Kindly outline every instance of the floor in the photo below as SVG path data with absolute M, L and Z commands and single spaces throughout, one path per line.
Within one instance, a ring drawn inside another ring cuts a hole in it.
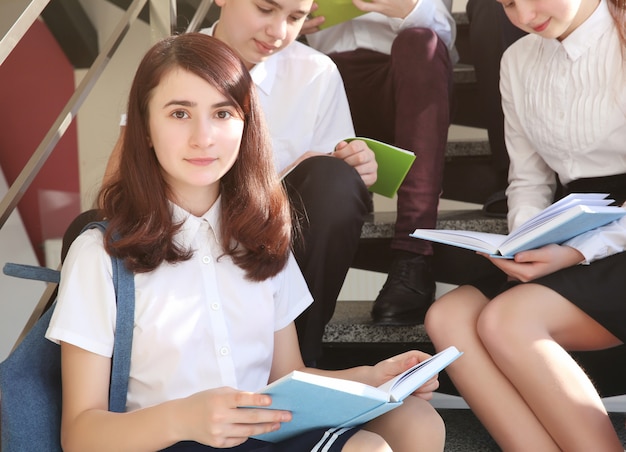
M 440 409 L 439 411 L 446 425 L 447 436 L 446 441 L 445 452 L 492 452 L 500 451 L 500 449 L 470 410 L 464 409 Z M 625 449 L 626 449 L 626 427 L 625 429 L 626 416 L 622 413 L 611 413 L 610 417 Z

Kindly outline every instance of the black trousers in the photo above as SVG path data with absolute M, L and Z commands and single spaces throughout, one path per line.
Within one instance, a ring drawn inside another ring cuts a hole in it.
M 305 160 L 286 176 L 284 182 L 297 217 L 296 226 L 296 242 L 294 246 L 294 254 L 314 299 L 313 304 L 297 318 L 296 324 L 300 346 L 304 361 L 312 366 L 321 354 L 324 329 L 334 312 L 337 298 L 356 252 L 365 215 L 372 210 L 372 198 L 357 171 L 340 159 L 324 156 L 319 156 Z

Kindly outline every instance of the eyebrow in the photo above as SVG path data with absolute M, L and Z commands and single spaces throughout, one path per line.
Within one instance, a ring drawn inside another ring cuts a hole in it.
M 174 106 L 193 107 L 197 106 L 197 102 L 190 101 L 186 100 L 178 100 L 174 99 L 166 103 L 162 108 L 166 108 L 170 106 Z M 212 105 L 212 108 L 217 108 L 224 107 L 233 106 L 233 103 L 227 100 L 225 101 L 216 103 Z
M 274 0 L 260 0 L 268 4 L 281 10 L 282 10 L 286 9 L 280 4 Z M 293 11 L 293 13 L 307 15 L 309 14 L 310 10 L 295 10 L 297 11 Z

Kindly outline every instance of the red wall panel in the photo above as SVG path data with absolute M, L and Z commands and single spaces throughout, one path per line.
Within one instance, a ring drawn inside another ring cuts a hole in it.
M 13 183 L 52 126 L 74 92 L 74 69 L 43 22 L 36 21 L 0 67 L 0 166 L 9 185 Z M 18 208 L 30 239 L 39 259 L 43 263 L 43 241 L 48 238 L 61 237 L 66 227 L 79 212 L 79 177 L 76 123 L 74 120 L 20 201 Z

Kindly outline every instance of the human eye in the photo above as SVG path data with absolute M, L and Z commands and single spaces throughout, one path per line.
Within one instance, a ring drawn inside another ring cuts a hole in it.
M 227 110 L 220 110 L 216 112 L 216 117 L 219 119 L 229 119 L 235 116 L 231 111 Z
M 188 113 L 186 111 L 182 110 L 176 110 L 170 114 L 170 115 L 176 119 L 188 119 L 189 117 Z
M 260 5 L 262 4 L 257 4 L 257 9 L 263 14 L 268 14 L 272 13 L 272 9 L 266 6 Z
M 293 23 L 297 23 L 302 21 L 308 16 L 304 15 L 293 15 L 289 16 L 289 21 Z

